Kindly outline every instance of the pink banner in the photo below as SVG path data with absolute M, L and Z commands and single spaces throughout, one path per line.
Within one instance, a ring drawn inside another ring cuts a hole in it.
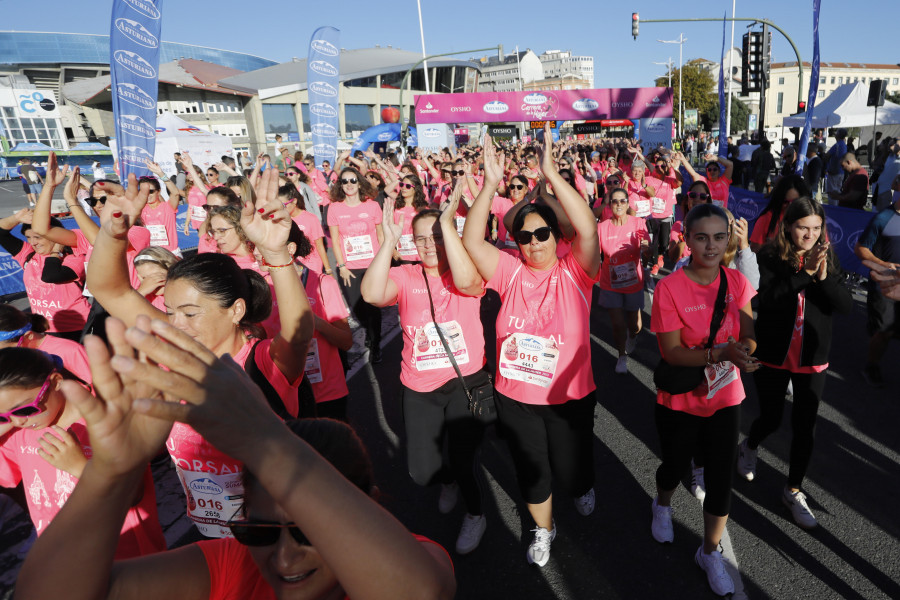
M 439 94 L 425 94 L 415 97 L 415 117 L 417 124 L 446 123 L 480 123 L 555 120 L 669 118 L 673 116 L 672 89 L 654 86 L 653 88 L 629 88 L 520 92 L 498 92 Z

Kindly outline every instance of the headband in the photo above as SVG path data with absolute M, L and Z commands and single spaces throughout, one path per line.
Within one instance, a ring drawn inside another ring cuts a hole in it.
M 32 329 L 32 323 L 28 323 L 19 329 L 12 331 L 4 331 L 0 332 L 0 341 L 4 341 L 16 338 L 21 336 L 28 332 Z

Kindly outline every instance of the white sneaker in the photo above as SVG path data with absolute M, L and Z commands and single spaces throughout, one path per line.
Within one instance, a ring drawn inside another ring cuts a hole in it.
M 705 498 L 706 493 L 705 488 L 704 467 L 700 467 L 692 468 L 692 476 L 690 490 L 693 496 L 702 502 Z
M 624 356 L 619 356 L 615 368 L 615 373 L 620 374 L 628 374 L 627 360 L 627 356 L 623 355 Z
M 468 554 L 477 548 L 481 540 L 486 528 L 486 519 L 484 515 L 476 516 L 470 514 L 466 514 L 463 519 L 461 529 L 456 544 L 456 552 L 461 555 Z
M 747 438 L 738 446 L 737 469 L 738 474 L 748 481 L 753 481 L 755 477 L 757 464 L 758 450 L 749 449 Z
M 527 551 L 527 562 L 530 564 L 536 564 L 540 567 L 545 566 L 549 559 L 551 546 L 552 541 L 555 539 L 557 532 L 554 521 L 553 529 L 549 531 L 544 528 L 538 527 L 532 530 L 535 534 L 532 542 Z
M 595 491 L 592 487 L 587 493 L 580 497 L 575 499 L 574 502 L 576 509 L 582 516 L 588 516 L 594 511 L 595 505 Z
M 784 488 L 782 496 L 782 501 L 790 510 L 794 520 L 800 528 L 809 529 L 815 528 L 818 524 L 816 518 L 809 508 L 806 501 L 806 496 L 802 491 L 790 492 L 788 488 Z
M 695 562 L 706 572 L 709 585 L 714 593 L 721 596 L 734 593 L 734 584 L 732 579 L 725 569 L 723 557 L 720 552 L 716 550 L 709 554 L 703 553 L 702 546 L 698 549 L 695 555 Z
M 636 347 L 637 341 L 637 337 L 632 337 L 629 332 L 626 339 L 625 348 L 626 354 L 631 355 L 634 351 Z
M 674 530 L 672 522 L 672 516 L 673 510 L 671 506 L 660 506 L 657 502 L 658 498 L 654 498 L 652 502 L 652 517 L 651 532 L 654 539 L 660 543 L 670 543 L 674 541 Z
M 441 514 L 447 514 L 451 512 L 457 503 L 459 494 L 459 487 L 455 482 L 450 484 L 442 484 L 438 504 L 438 509 Z

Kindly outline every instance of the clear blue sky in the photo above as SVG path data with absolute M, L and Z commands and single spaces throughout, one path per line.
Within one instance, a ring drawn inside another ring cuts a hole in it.
M 529 48 L 539 53 L 548 49 L 571 49 L 575 54 L 595 57 L 595 87 L 638 87 L 652 85 L 655 76 L 664 74 L 665 68 L 652 62 L 678 61 L 678 46 L 658 43 L 657 39 L 676 39 L 681 32 L 685 33 L 684 60 L 701 57 L 716 60 L 721 50 L 722 27 L 720 23 L 642 23 L 637 42 L 631 38 L 631 11 L 638 11 L 643 19 L 720 17 L 731 10 L 731 0 L 718 0 L 702 3 L 660 0 L 539 2 L 504 3 L 467 0 L 444 2 L 421 0 L 427 51 L 432 54 L 485 47 L 502 43 L 506 51 Z M 416 0 L 309 2 L 263 3 L 229 0 L 202 2 L 195 0 L 166 0 L 163 5 L 163 39 L 245 52 L 278 61 L 305 56 L 311 32 L 320 25 L 332 25 L 341 30 L 341 47 L 356 48 L 390 44 L 409 51 L 421 51 Z M 846 8 L 834 0 L 824 0 L 820 30 L 823 61 L 890 63 L 900 62 L 900 56 L 891 40 L 896 39 L 896 19 L 884 14 L 891 1 L 865 2 Z M 82 33 L 108 33 L 110 0 L 42 0 L 38 3 L 0 0 L 0 30 L 51 31 Z M 812 0 L 737 0 L 737 16 L 767 18 L 784 28 L 796 43 L 804 60 L 812 56 Z M 794 61 L 789 44 L 776 32 L 773 37 L 774 61 Z M 747 24 L 735 24 L 735 45 L 739 47 Z

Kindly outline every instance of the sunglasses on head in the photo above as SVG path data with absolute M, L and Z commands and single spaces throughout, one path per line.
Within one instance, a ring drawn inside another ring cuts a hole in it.
M 400 188 L 407 189 L 412 189 L 415 187 L 414 184 L 403 182 L 402 182 L 398 184 L 399 189 Z
M 27 418 L 40 414 L 47 409 L 40 407 L 44 400 L 49 390 L 52 374 L 56 371 L 52 371 L 48 376 L 33 402 L 4 413 L 0 413 L 0 424 L 10 423 L 12 417 Z
M 532 237 L 536 238 L 540 242 L 545 242 L 550 238 L 552 231 L 549 226 L 544 226 L 533 231 L 521 230 L 514 235 L 516 242 L 521 245 L 527 245 L 531 243 Z
M 509 186 L 508 186 L 510 189 L 521 190 L 526 188 L 526 186 L 522 184 L 509 184 Z
M 310 542 L 299 528 L 293 523 L 282 524 L 282 523 L 258 521 L 230 521 L 226 524 L 237 542 L 243 545 L 256 547 L 271 546 L 277 542 L 281 535 L 281 530 L 286 529 L 297 543 L 304 546 L 311 546 Z
M 699 199 L 705 201 L 711 197 L 711 196 L 703 192 L 696 192 L 692 191 L 687 193 L 690 199 Z
M 358 183 L 358 179 L 354 177 L 354 178 L 341 179 L 341 183 L 342 185 L 351 184 L 356 184 Z

